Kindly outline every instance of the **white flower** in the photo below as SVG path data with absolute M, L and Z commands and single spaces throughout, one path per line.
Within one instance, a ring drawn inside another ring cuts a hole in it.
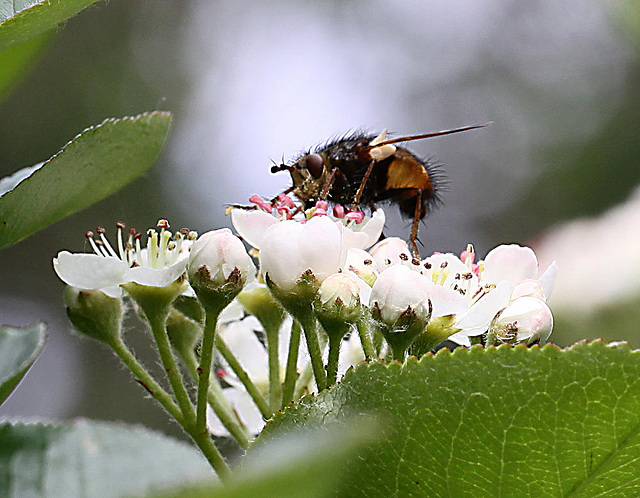
M 75 288 L 89 290 L 101 290 L 112 298 L 121 296 L 121 285 L 132 282 L 151 287 L 165 287 L 176 281 L 185 271 L 188 260 L 189 249 L 195 236 L 195 232 L 181 231 L 173 235 L 167 230 L 169 223 L 162 219 L 158 223 L 159 232 L 152 229 L 148 231 L 147 247 L 142 249 L 140 241 L 142 235 L 130 229 L 127 241 L 123 239 L 124 224 L 117 223 L 118 235 L 117 252 L 111 245 L 104 235 L 104 228 L 98 228 L 96 240 L 90 231 L 86 234 L 95 254 L 73 254 L 67 251 L 61 251 L 53 261 L 54 268 L 60 279 Z
M 370 300 L 371 309 L 379 310 L 381 321 L 391 327 L 406 313 L 411 313 L 424 322 L 428 321 L 431 313 L 431 305 L 429 299 L 430 282 L 426 277 L 402 265 L 394 265 L 381 272 L 372 289 Z
M 193 245 L 189 258 L 188 273 L 191 279 L 197 272 L 205 270 L 210 280 L 220 285 L 224 284 L 233 272 L 238 272 L 238 277 L 242 283 L 255 280 L 255 266 L 251 258 L 247 253 L 243 244 L 228 228 L 208 232 L 200 236 Z
M 471 345 L 468 338 L 486 333 L 495 317 L 511 304 L 523 297 L 535 298 L 543 302 L 551 292 L 557 271 L 557 267 L 554 262 L 540 277 L 537 258 L 530 248 L 513 244 L 499 246 L 488 253 L 484 261 L 477 266 L 473 262 L 474 253 L 472 245 L 465 252 L 465 262 L 450 254 L 432 256 L 423 262 L 424 273 L 431 276 L 433 282 L 441 285 L 445 288 L 439 292 L 432 292 L 432 301 L 434 309 L 434 318 L 446 315 L 445 310 L 453 310 L 454 319 L 450 327 L 457 332 L 448 338 L 463 345 Z
M 305 273 L 312 272 L 319 284 L 327 277 L 342 268 L 346 259 L 348 247 L 345 241 L 344 229 L 332 221 L 326 216 L 317 216 L 304 223 L 288 220 L 272 225 L 267 229 L 261 242 L 260 259 L 260 267 L 263 274 L 281 290 L 286 292 L 294 288 Z

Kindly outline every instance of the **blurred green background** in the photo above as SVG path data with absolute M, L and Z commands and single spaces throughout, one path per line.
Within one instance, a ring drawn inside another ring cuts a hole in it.
M 200 232 L 230 224 L 224 213 L 225 204 L 246 202 L 252 193 L 270 196 L 289 186 L 287 175 L 269 175 L 270 161 L 289 158 L 308 147 L 353 129 L 411 134 L 494 120 L 490 128 L 412 144 L 411 149 L 444 165 L 449 182 L 443 205 L 420 230 L 424 255 L 437 250 L 459 252 L 472 241 L 481 257 L 498 243 L 520 242 L 538 249 L 542 268 L 557 257 L 560 268 L 557 290 L 550 300 L 557 322 L 552 341 L 564 346 L 586 337 L 628 341 L 640 347 L 640 198 L 635 188 L 640 182 L 638 162 L 640 111 L 640 9 L 630 0 L 605 4 L 587 0 L 563 4 L 549 0 L 452 2 L 396 1 L 268 2 L 185 0 L 108 1 L 90 7 L 42 40 L 38 61 L 0 101 L 0 172 L 2 176 L 50 157 L 81 130 L 102 120 L 160 108 L 175 113 L 169 141 L 158 163 L 145 176 L 117 194 L 1 252 L 0 322 L 16 326 L 45 319 L 51 336 L 43 354 L 12 398 L 0 408 L 0 416 L 85 417 L 139 422 L 177 434 L 177 430 L 131 380 L 107 350 L 70 334 L 62 303 L 62 285 L 51 269 L 51 259 L 59 250 L 84 250 L 84 231 L 121 220 L 142 230 L 167 217 L 174 228 L 187 226 Z M 387 235 L 408 235 L 409 223 L 389 209 Z M 133 327 L 129 332 L 134 348 L 150 362 L 143 333 Z M 569 226 L 563 225 L 588 216 L 598 218 Z M 11 65 L 0 59 L 0 71 L 8 71 Z

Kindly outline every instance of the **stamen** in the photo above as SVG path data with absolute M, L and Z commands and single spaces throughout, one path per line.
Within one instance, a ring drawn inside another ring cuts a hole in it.
M 117 240 L 119 256 L 122 261 L 128 262 L 127 259 L 122 236 L 122 233 L 126 225 L 122 222 L 116 222 L 117 236 Z
M 104 246 L 104 243 L 100 240 L 96 240 L 95 242 L 97 247 L 99 248 L 100 254 L 101 256 L 106 257 L 110 257 L 110 255 L 109 253 Z
M 148 266 L 152 268 L 157 268 L 158 252 L 158 235 L 156 231 L 150 228 L 147 233 L 148 238 L 147 243 Z
M 137 231 L 134 235 L 135 245 L 135 257 L 133 261 L 131 263 L 131 267 L 136 261 L 138 262 L 142 262 L 142 258 L 141 245 L 140 241 L 142 237 L 142 234 L 138 232 Z
M 94 234 L 93 232 L 89 231 L 85 232 L 85 237 L 88 239 L 91 246 L 93 250 L 96 255 L 102 256 L 102 253 L 98 248 L 93 238 Z

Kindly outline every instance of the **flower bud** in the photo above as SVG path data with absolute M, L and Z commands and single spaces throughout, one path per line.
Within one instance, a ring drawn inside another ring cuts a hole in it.
M 370 300 L 373 318 L 381 325 L 381 330 L 394 352 L 395 359 L 400 359 L 404 356 L 404 352 L 418 335 L 423 332 L 429 322 L 432 310 L 429 294 L 430 282 L 428 278 L 403 265 L 394 265 L 383 271 L 378 277 L 373 287 Z
M 360 299 L 361 286 L 368 287 L 365 282 L 359 283 L 357 276 L 346 273 L 336 273 L 326 278 L 319 289 L 314 302 L 314 310 L 318 319 L 328 335 L 335 335 L 341 338 L 349 331 L 351 327 L 362 315 L 362 309 Z
M 533 297 L 525 296 L 515 300 L 496 315 L 491 324 L 487 338 L 487 345 L 496 345 L 504 343 L 514 344 L 527 344 L 542 343 L 546 341 L 550 335 L 553 327 L 553 317 L 551 311 L 544 301 Z
M 308 305 L 313 299 L 321 283 L 330 275 L 337 272 L 344 264 L 348 247 L 345 242 L 343 232 L 344 228 L 333 222 L 326 216 L 317 216 L 304 223 L 289 220 L 278 223 L 268 228 L 262 240 L 260 254 L 260 266 L 267 283 L 276 297 L 287 309 L 291 305 Z
M 207 308 L 212 306 L 220 311 L 225 308 L 242 289 L 246 282 L 254 280 L 256 269 L 242 242 L 227 228 L 204 233 L 193 245 L 190 256 L 187 270 L 190 283 L 204 307 Z
M 64 298 L 67 309 L 67 315 L 77 332 L 109 345 L 115 344 L 120 341 L 122 318 L 122 301 L 118 298 L 113 298 L 98 290 L 82 290 L 67 285 L 64 292 Z

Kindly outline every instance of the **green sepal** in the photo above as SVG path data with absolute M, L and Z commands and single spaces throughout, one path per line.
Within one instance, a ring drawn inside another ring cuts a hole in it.
M 201 266 L 194 274 L 190 276 L 190 283 L 206 313 L 213 313 L 217 316 L 223 309 L 227 307 L 240 292 L 244 286 L 244 282 L 239 268 L 234 268 L 225 281 L 212 280 L 209 272 L 206 266 Z
M 431 320 L 423 332 L 416 337 L 411 345 L 411 354 L 418 357 L 430 352 L 439 344 L 455 333 L 460 330 L 452 326 L 455 320 L 455 315 L 447 315 Z
M 127 283 L 122 286 L 142 309 L 148 318 L 165 315 L 168 313 L 169 307 L 178 296 L 183 292 L 185 285 L 185 276 L 183 275 L 169 285 L 162 287 L 157 287 L 144 285 L 133 282 Z

